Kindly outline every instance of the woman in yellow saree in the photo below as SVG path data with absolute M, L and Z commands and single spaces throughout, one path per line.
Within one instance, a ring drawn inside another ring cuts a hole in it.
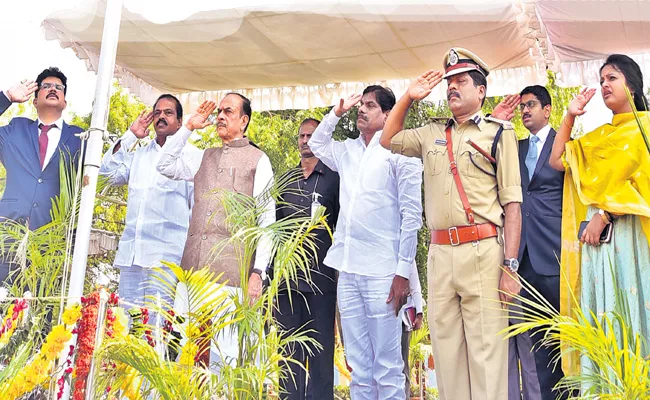
M 587 316 L 593 311 L 599 319 L 605 312 L 614 311 L 618 287 L 624 292 L 629 306 L 632 329 L 645 338 L 650 338 L 650 154 L 633 113 L 626 89 L 633 95 L 634 103 L 646 132 L 650 132 L 650 117 L 643 91 L 643 78 L 639 66 L 628 56 L 615 54 L 609 56 L 600 70 L 601 94 L 606 105 L 614 114 L 611 123 L 603 125 L 575 140 L 569 140 L 576 117 L 585 113 L 584 107 L 596 93 L 596 89 L 584 89 L 570 104 L 555 140 L 549 163 L 554 169 L 566 171 L 564 188 L 561 267 L 569 282 L 561 288 L 561 314 L 572 315 L 572 310 L 579 306 Z M 579 365 L 576 358 L 565 358 L 562 365 L 566 374 L 577 374 Z M 610 242 L 601 243 L 600 235 L 611 220 L 613 229 Z M 580 221 L 589 221 L 582 234 L 578 237 Z M 575 304 L 568 290 L 572 290 L 580 304 Z M 582 365 L 583 373 L 588 371 L 589 365 Z

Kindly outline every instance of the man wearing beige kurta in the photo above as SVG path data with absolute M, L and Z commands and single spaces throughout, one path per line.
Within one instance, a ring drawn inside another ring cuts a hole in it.
M 258 221 L 259 226 L 265 227 L 275 222 L 275 203 L 266 190 L 273 183 L 273 173 L 270 161 L 266 154 L 251 144 L 245 135 L 252 113 L 249 99 L 237 93 L 229 93 L 221 100 L 218 109 L 214 101 L 204 101 L 197 110 L 168 142 L 156 168 L 163 175 L 174 180 L 192 181 L 194 185 L 194 205 L 180 267 L 185 269 L 209 267 L 215 274 L 224 273 L 220 281 L 227 285 L 222 289 L 230 293 L 227 313 L 234 308 L 233 297 L 244 297 L 243 288 L 251 301 L 257 300 L 261 294 L 263 277 L 269 264 L 271 246 L 268 237 L 261 237 L 250 267 L 241 265 L 241 254 L 229 240 L 232 234 L 226 225 L 226 213 L 219 197 L 214 192 L 218 190 L 232 191 L 255 198 L 259 207 L 264 209 Z M 204 149 L 200 163 L 190 163 L 180 157 L 193 130 L 205 128 L 213 123 L 207 119 L 216 109 L 217 113 L 216 125 L 217 132 L 223 143 L 223 147 Z M 221 359 L 222 363 L 234 364 L 238 356 L 238 345 L 237 332 L 226 328 L 218 338 L 219 348 L 212 346 L 211 362 Z M 179 289 L 180 304 L 188 297 Z M 207 364 L 207 357 L 204 353 L 203 362 Z M 220 250 L 215 253 L 215 245 Z
M 429 71 L 415 80 L 389 116 L 380 143 L 396 153 L 421 158 L 424 163 L 425 209 L 428 227 L 432 233 L 428 259 L 429 319 L 440 397 L 444 400 L 502 400 L 508 397 L 507 366 L 508 342 L 498 333 L 507 327 L 508 313 L 499 302 L 507 303 L 520 287 L 516 271 L 521 221 L 520 204 L 522 200 L 518 162 L 518 146 L 514 132 L 510 127 L 482 114 L 481 109 L 485 96 L 488 67 L 475 55 L 465 49 L 451 49 L 444 60 L 445 73 Z M 454 117 L 447 124 L 433 123 L 417 129 L 402 130 L 406 114 L 413 101 L 424 99 L 442 79 L 446 79 L 448 103 Z M 455 163 L 451 163 L 448 150 L 451 146 Z M 500 130 L 500 137 L 494 140 Z

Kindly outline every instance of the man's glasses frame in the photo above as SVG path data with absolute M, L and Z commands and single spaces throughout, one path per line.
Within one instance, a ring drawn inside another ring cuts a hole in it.
M 65 90 L 65 85 L 61 84 L 57 84 L 49 82 L 45 82 L 40 84 L 40 89 L 43 90 L 47 90 L 53 88 L 54 88 L 59 91 L 62 92 Z
M 519 110 L 523 112 L 523 110 L 527 107 L 529 110 L 533 108 L 538 104 L 542 104 L 537 100 L 529 100 L 528 102 L 519 104 Z

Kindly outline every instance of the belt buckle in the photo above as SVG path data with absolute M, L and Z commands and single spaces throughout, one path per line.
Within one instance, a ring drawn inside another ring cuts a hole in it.
M 452 246 L 456 246 L 460 245 L 460 239 L 458 233 L 458 228 L 454 226 L 448 229 L 448 233 L 450 241 L 450 245 Z M 455 232 L 456 241 L 454 243 L 454 237 L 453 233 Z

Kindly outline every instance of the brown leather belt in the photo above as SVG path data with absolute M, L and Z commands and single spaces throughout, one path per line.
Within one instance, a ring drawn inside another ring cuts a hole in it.
M 479 241 L 487 238 L 499 236 L 498 235 L 497 227 L 490 223 L 485 223 L 473 225 L 453 227 L 443 230 L 431 231 L 431 243 L 434 244 L 455 246 L 466 243 Z

